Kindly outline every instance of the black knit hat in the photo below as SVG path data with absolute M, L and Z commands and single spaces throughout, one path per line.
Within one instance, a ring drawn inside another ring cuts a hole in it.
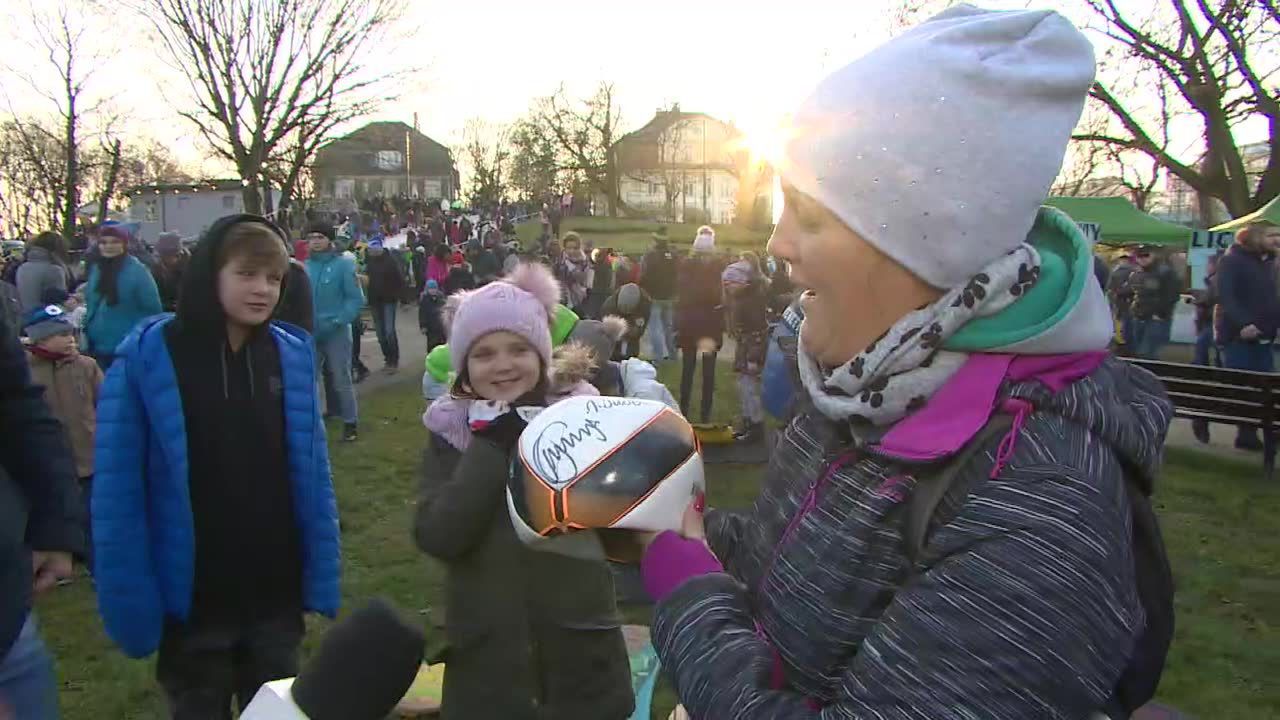
M 333 226 L 327 223 L 312 223 L 307 227 L 305 235 L 316 233 L 323 235 L 332 242 L 335 242 L 335 234 Z

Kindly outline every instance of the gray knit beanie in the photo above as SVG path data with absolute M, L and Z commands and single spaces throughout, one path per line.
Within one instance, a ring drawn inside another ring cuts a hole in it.
M 953 288 L 1023 242 L 1061 166 L 1067 143 L 1082 111 L 1095 71 L 1094 51 L 1088 39 L 1058 13 L 1046 10 L 989 11 L 962 4 L 950 8 L 828 76 L 797 111 L 781 168 L 782 178 L 829 210 L 860 236 L 935 288 Z

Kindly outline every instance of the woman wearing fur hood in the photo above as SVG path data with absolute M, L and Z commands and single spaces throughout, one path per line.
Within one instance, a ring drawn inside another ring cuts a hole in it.
M 513 454 L 530 407 L 544 407 L 568 396 L 599 393 L 586 380 L 592 366 L 588 349 L 572 343 L 553 353 L 550 325 L 561 290 L 549 271 L 538 265 L 520 265 L 508 277 L 452 299 L 445 309 L 451 363 L 457 374 L 449 394 L 434 401 L 423 417 L 431 436 L 426 451 L 413 533 L 419 548 L 445 564 L 446 650 L 433 661 L 446 661 L 442 712 L 445 720 L 561 718 L 619 719 L 630 717 L 633 707 L 628 660 L 615 602 L 612 577 L 606 563 L 529 550 L 516 536 L 505 507 L 505 489 Z

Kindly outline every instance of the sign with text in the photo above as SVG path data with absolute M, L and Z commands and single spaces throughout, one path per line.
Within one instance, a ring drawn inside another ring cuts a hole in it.
M 1100 224 L 1096 223 L 1081 222 L 1076 224 L 1081 230 L 1085 238 L 1091 246 L 1096 246 L 1099 242 L 1101 238 L 1101 228 Z
M 1187 256 L 1188 267 L 1191 275 L 1191 288 L 1196 291 L 1205 289 L 1205 273 L 1210 258 L 1219 252 L 1224 251 L 1234 242 L 1234 232 L 1214 232 L 1207 230 L 1195 230 L 1192 235 Z

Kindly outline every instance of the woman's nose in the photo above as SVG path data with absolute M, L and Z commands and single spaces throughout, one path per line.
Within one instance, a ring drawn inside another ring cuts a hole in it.
M 790 262 L 794 262 L 795 258 L 793 256 L 794 246 L 782 224 L 778 224 L 774 229 L 767 244 L 766 251 L 768 254 L 778 259 Z

